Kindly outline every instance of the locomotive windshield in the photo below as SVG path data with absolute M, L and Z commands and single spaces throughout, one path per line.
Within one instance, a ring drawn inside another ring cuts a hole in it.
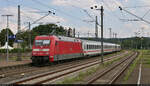
M 48 46 L 50 44 L 50 40 L 35 40 L 35 46 Z

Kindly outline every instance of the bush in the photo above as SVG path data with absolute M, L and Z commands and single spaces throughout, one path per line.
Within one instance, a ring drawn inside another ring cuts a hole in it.
M 19 50 L 20 53 L 31 52 L 33 50 L 28 48 L 26 49 L 14 48 L 16 49 L 9 50 L 9 53 L 17 53 Z M 0 53 L 6 53 L 7 51 L 7 49 L 0 49 Z

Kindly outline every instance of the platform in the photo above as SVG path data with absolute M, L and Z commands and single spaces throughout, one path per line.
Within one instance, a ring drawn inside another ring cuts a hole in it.
M 16 66 L 27 65 L 31 63 L 33 61 L 29 60 L 23 60 L 21 61 L 7 61 L 9 62 L 5 61 L 0 61 L 0 69 L 3 68 L 11 67 Z

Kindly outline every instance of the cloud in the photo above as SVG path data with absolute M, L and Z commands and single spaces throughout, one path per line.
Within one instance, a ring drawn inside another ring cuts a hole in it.
M 141 1 L 145 3 L 143 4 L 148 4 L 146 5 L 150 4 L 150 0 L 142 0 Z
M 76 6 L 82 8 L 89 8 L 89 7 L 97 4 L 96 0 L 53 0 L 52 3 L 53 5 L 62 6 Z
M 128 2 L 128 0 L 125 0 L 125 2 Z
M 145 24 L 141 24 L 141 28 L 148 29 L 150 29 L 150 27 L 149 26 Z
M 37 10 L 25 7 L 23 8 L 21 8 L 21 30 L 25 30 L 28 28 L 23 28 L 28 24 L 25 22 L 31 22 L 31 23 L 36 20 L 44 16 L 45 14 L 42 15 L 42 14 L 35 13 L 39 11 Z M 18 20 L 17 15 L 18 13 L 17 8 L 17 7 L 8 7 L 4 8 L 0 8 L 2 9 L 0 11 L 4 13 L 2 14 L 11 14 L 14 16 L 12 17 L 11 17 L 9 22 L 10 24 L 9 26 L 10 28 L 13 32 L 14 33 L 18 32 L 17 31 L 17 18 Z M 60 23 L 63 22 L 67 22 L 67 20 L 61 17 L 53 15 L 50 14 L 50 15 L 46 17 L 39 21 L 40 22 L 47 22 L 54 23 L 59 21 Z M 0 22 L 1 22 L 0 26 L 1 24 L 0 28 L 6 28 L 6 18 L 2 18 L 2 16 Z M 34 11 L 34 13 L 32 12 L 28 12 L 30 11 Z
M 103 2 L 103 4 L 106 10 L 111 11 L 119 10 L 118 9 L 119 6 L 123 7 L 123 6 L 119 1 L 115 0 L 102 0 Z
M 119 8 L 117 7 L 119 6 L 123 6 L 119 1 L 115 0 L 103 0 L 99 1 L 95 0 L 53 0 L 52 3 L 53 5 L 62 6 L 69 6 L 67 7 L 71 6 L 75 6 L 83 9 L 90 9 L 91 6 L 93 6 L 97 5 L 98 6 L 104 5 L 104 8 L 106 5 L 106 8 L 105 9 L 109 11 L 113 11 Z M 99 8 L 101 7 L 97 7 Z

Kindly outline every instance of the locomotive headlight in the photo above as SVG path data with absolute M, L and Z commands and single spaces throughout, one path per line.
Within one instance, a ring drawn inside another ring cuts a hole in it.
M 39 49 L 33 49 L 33 51 L 39 51 Z
M 49 49 L 43 49 L 43 51 L 49 51 Z

